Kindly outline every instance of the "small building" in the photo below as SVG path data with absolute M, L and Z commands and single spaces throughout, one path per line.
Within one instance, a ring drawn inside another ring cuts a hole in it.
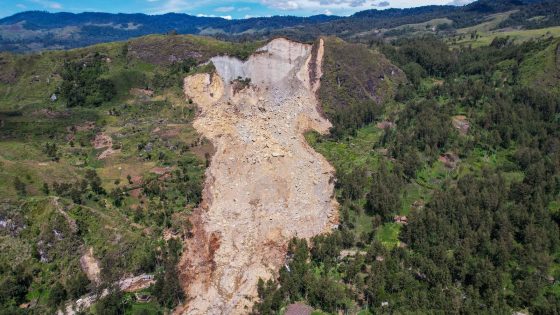
M 394 222 L 398 224 L 404 224 L 404 225 L 408 224 L 408 218 L 406 216 L 402 216 L 396 215 L 394 218 Z
M 383 130 L 388 129 L 394 128 L 396 124 L 390 121 L 382 121 L 378 123 L 377 122 L 376 127 Z
M 143 293 L 135 293 L 136 300 L 141 303 L 146 303 L 150 302 L 151 298 L 151 295 Z
M 53 93 L 50 98 L 51 101 L 54 102 L 58 100 L 56 99 L 58 99 L 56 94 Z
M 457 129 L 460 133 L 460 134 L 464 135 L 468 134 L 470 128 L 470 124 L 466 116 L 462 115 L 458 115 L 453 117 L 452 118 L 452 123 L 453 127 Z
M 457 166 L 460 161 L 459 157 L 454 153 L 450 152 L 448 152 L 440 156 L 438 160 L 444 164 L 444 166 L 450 169 L 453 169 L 457 167 Z

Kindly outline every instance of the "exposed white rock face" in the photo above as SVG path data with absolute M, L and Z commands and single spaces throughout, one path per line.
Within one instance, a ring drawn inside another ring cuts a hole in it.
M 279 39 L 271 42 L 257 51 L 257 53 L 250 57 L 247 62 L 240 61 L 239 59 L 227 56 L 221 56 L 212 58 L 211 60 L 220 76 L 226 84 L 238 78 L 250 78 L 252 83 L 258 86 L 271 86 L 279 82 L 283 82 L 288 75 L 296 69 L 295 65 L 299 63 L 301 65 L 309 55 L 311 51 L 311 46 L 293 42 L 283 39 Z
M 318 102 L 315 95 L 317 80 L 313 76 L 321 72 L 322 42 L 313 54 L 313 46 L 292 42 L 285 39 L 275 39 L 262 48 L 245 62 L 229 57 L 212 58 L 217 74 L 199 74 L 185 78 L 185 94 L 198 105 L 200 112 L 194 124 L 197 130 L 212 141 L 216 150 L 207 173 L 203 204 L 193 216 L 194 237 L 188 240 L 180 267 L 183 274 L 183 281 L 189 301 L 178 313 L 193 314 L 245 314 L 249 312 L 257 296 L 256 285 L 259 278 L 269 279 L 283 264 L 288 241 L 295 236 L 307 238 L 330 230 L 337 221 L 337 204 L 333 197 L 334 185 L 334 170 L 324 158 L 307 145 L 303 133 L 310 128 L 325 133 L 332 126 L 317 111 Z M 251 85 L 239 89 L 233 81 L 239 77 L 251 79 Z

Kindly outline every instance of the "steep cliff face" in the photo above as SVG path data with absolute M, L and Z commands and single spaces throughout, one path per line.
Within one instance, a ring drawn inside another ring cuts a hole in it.
M 337 221 L 337 204 L 333 197 L 334 185 L 334 171 L 324 158 L 306 144 L 303 134 L 306 130 L 313 129 L 325 133 L 331 124 L 319 114 L 316 93 L 320 79 L 323 45 L 322 40 L 314 47 L 277 38 L 260 49 L 245 62 L 229 57 L 216 57 L 211 60 L 217 69 L 215 74 L 196 74 L 185 79 L 185 95 L 198 105 L 200 112 L 194 125 L 197 130 L 212 141 L 217 150 L 208 169 L 203 204 L 194 215 L 194 237 L 187 241 L 185 253 L 180 265 L 188 298 L 185 308 L 177 311 L 192 314 L 239 314 L 248 312 L 257 296 L 256 285 L 259 278 L 268 279 L 284 263 L 287 243 L 294 236 L 308 238 L 330 230 Z

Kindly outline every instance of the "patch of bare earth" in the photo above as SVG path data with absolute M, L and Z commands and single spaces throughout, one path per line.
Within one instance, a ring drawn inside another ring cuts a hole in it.
M 468 132 L 470 128 L 470 124 L 466 116 L 462 115 L 452 116 L 452 123 L 453 127 L 457 129 L 460 133 L 460 134 L 464 135 L 468 134 Z
M 92 144 L 95 149 L 99 149 L 106 148 L 104 151 L 99 154 L 97 158 L 101 160 L 105 159 L 114 154 L 120 152 L 120 149 L 114 149 L 112 148 L 113 144 L 112 138 L 108 135 L 103 133 L 98 133 L 92 141 Z
M 195 314 L 244 314 L 249 312 L 257 296 L 256 284 L 259 278 L 268 279 L 284 264 L 287 244 L 292 237 L 308 238 L 331 230 L 332 226 L 338 223 L 337 204 L 334 198 L 334 170 L 323 157 L 308 146 L 303 135 L 305 131 L 313 129 L 323 133 L 327 132 L 331 124 L 319 114 L 316 94 L 321 72 L 323 41 L 314 51 L 312 46 L 277 38 L 262 48 L 245 62 L 229 57 L 216 57 L 211 60 L 217 69 L 215 74 L 197 74 L 186 78 L 184 87 L 187 98 L 194 100 L 200 111 L 193 127 L 211 141 L 216 150 L 208 170 L 201 206 L 190 219 L 193 224 L 192 237 L 186 241 L 186 248 L 179 267 L 182 273 L 182 283 L 189 299 L 176 313 Z M 251 83 L 241 90 L 234 89 L 233 84 L 238 77 L 251 79 Z
M 99 264 L 97 260 L 93 254 L 93 249 L 91 246 L 80 259 L 80 264 L 83 271 L 87 276 L 89 280 L 98 285 L 101 283 L 101 276 L 100 278 L 101 270 Z

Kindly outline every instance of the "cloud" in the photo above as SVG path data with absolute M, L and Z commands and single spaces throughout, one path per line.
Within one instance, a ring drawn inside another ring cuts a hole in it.
M 60 3 L 51 1 L 41 0 L 31 0 L 32 3 L 38 4 L 46 8 L 58 10 L 58 9 L 62 9 L 63 7 Z
M 245 3 L 253 3 L 249 6 L 239 8 L 235 5 L 241 2 L 231 0 L 144 0 L 148 3 L 152 3 L 152 7 L 147 11 L 154 14 L 160 14 L 172 12 L 198 13 L 202 13 L 210 8 L 219 15 L 219 13 L 235 16 L 242 15 L 237 12 L 248 11 L 255 12 L 259 11 L 259 15 L 266 14 L 280 14 L 281 11 L 290 11 L 283 14 L 318 14 L 328 12 L 338 15 L 346 15 L 357 11 L 370 9 L 373 7 L 377 8 L 398 7 L 398 8 L 419 6 L 430 4 L 445 4 L 451 1 L 457 5 L 465 4 L 473 1 L 471 0 L 245 0 Z M 39 1 L 48 1 L 46 0 L 36 0 Z
M 236 7 L 230 6 L 226 6 L 222 7 L 219 7 L 214 10 L 214 11 L 219 12 L 230 12 L 236 9 L 234 8 Z
M 174 12 L 179 12 L 191 9 L 194 7 L 191 2 L 184 0 L 166 0 L 163 4 L 153 9 L 153 13 L 160 14 Z M 157 1 L 151 1 L 154 2 L 159 2 Z
M 386 1 L 372 0 L 260 0 L 260 3 L 268 7 L 283 10 L 303 10 L 308 9 L 325 11 L 323 10 L 344 9 L 367 9 L 373 6 L 378 7 L 385 7 L 390 5 L 390 3 Z
M 448 5 L 461 6 L 463 6 L 471 3 L 475 1 L 476 0 L 454 0 L 450 2 L 449 1 Z
M 367 1 L 365 0 L 318 0 L 315 2 L 319 2 L 320 5 L 324 5 L 328 6 L 335 5 L 341 5 L 347 7 L 360 7 L 364 5 Z
M 284 0 L 261 0 L 260 2 L 266 6 L 282 10 L 296 10 L 302 8 L 300 4 L 300 2 L 304 2 L 305 1 Z
M 202 11 L 196 9 L 202 9 L 204 10 L 215 5 L 226 4 L 231 1 L 225 0 L 202 0 L 198 1 L 184 0 L 146 0 L 157 5 L 148 10 L 149 12 L 157 14 L 161 14 L 173 12 L 177 13 L 183 12 Z M 227 5 L 217 7 L 214 11 L 223 13 L 228 12 L 234 11 L 236 7 Z M 229 17 L 228 15 L 223 18 Z
M 17 6 L 16 7 L 21 9 L 25 9 L 28 7 L 25 5 L 20 3 L 15 5 Z
M 207 17 L 216 18 L 220 18 L 228 20 L 232 20 L 234 18 L 230 15 L 222 16 L 217 16 L 212 14 L 208 15 L 209 14 L 203 14 L 201 13 L 196 15 L 198 17 Z

